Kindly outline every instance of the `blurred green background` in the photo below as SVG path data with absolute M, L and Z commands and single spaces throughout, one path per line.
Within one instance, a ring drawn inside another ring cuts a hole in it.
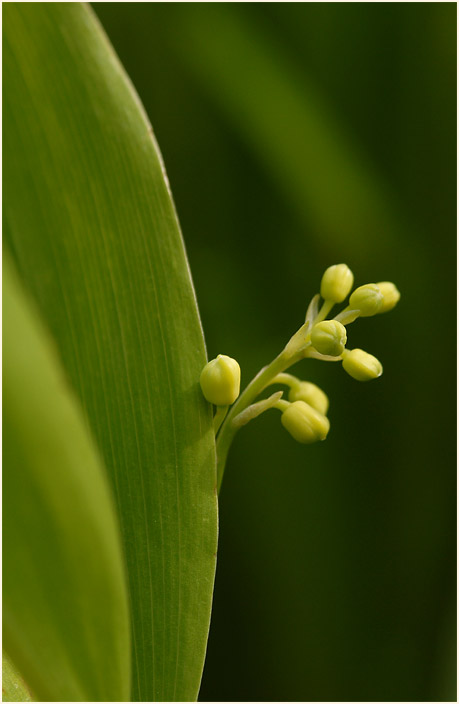
M 303 361 L 297 373 L 321 385 L 330 397 L 331 430 L 327 442 L 311 447 L 298 446 L 282 429 L 277 412 L 268 413 L 239 433 L 230 454 L 220 500 L 220 543 L 213 616 L 200 700 L 235 701 L 456 700 L 456 638 L 455 306 L 456 294 L 456 147 L 456 7 L 454 3 L 144 3 L 100 3 L 93 5 L 145 105 L 162 152 L 186 242 L 210 358 L 221 352 L 238 358 L 246 382 L 277 353 L 300 324 L 325 267 L 344 260 L 354 271 L 357 284 L 387 279 L 395 281 L 402 294 L 401 305 L 390 314 L 357 322 L 349 330 L 350 346 L 367 349 L 382 360 L 385 374 L 375 383 L 358 384 L 338 366 Z

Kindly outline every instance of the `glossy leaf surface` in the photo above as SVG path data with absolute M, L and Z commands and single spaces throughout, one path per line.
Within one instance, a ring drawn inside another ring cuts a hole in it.
M 5 237 L 22 276 L 55 338 L 67 373 L 81 400 L 114 487 L 128 570 L 133 632 L 133 700 L 190 701 L 197 697 L 204 659 L 211 607 L 217 536 L 217 515 L 215 453 L 210 407 L 201 396 L 198 379 L 207 357 L 179 226 L 158 149 L 142 107 L 103 32 L 87 5 L 43 4 L 5 5 L 4 22 Z

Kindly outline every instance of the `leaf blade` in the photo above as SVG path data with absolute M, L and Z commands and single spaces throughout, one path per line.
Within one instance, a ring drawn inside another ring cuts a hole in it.
M 5 93 L 11 97 L 5 106 L 5 123 L 8 133 L 6 238 L 21 271 L 56 339 L 65 366 L 80 397 L 115 488 L 130 579 L 130 596 L 133 619 L 133 700 L 193 700 L 197 697 L 205 653 L 214 578 L 217 531 L 215 452 L 210 409 L 201 396 L 197 380 L 206 360 L 203 337 L 181 235 L 161 160 L 145 115 L 112 50 L 88 8 L 77 4 L 6 8 L 5 75 Z
M 32 701 L 31 695 L 23 679 L 6 653 L 3 650 L 2 655 L 2 701 L 6 701 L 10 702 L 15 701 Z
M 110 489 L 97 451 L 86 429 L 81 412 L 44 330 L 38 323 L 35 310 L 30 307 L 8 262 L 4 260 L 3 316 L 6 344 L 4 348 L 4 525 L 5 529 L 3 599 L 4 643 L 34 692 L 44 701 L 128 700 L 130 685 L 129 651 L 130 645 L 126 584 L 119 532 Z

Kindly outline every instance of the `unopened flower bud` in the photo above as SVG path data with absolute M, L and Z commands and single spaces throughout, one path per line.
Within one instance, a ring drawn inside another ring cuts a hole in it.
M 347 337 L 346 328 L 340 322 L 333 320 L 329 320 L 318 323 L 314 326 L 311 333 L 311 342 L 314 348 L 320 353 L 325 355 L 336 356 L 341 355 L 345 348 Z
M 352 350 L 346 350 L 343 354 L 343 367 L 350 376 L 359 381 L 368 381 L 377 378 L 383 374 L 383 367 L 377 358 L 370 354 L 357 348 Z
M 394 308 L 397 304 L 400 298 L 400 293 L 396 287 L 392 282 L 378 282 L 377 285 L 380 290 L 383 297 L 382 305 L 378 312 L 378 313 L 382 313 L 387 312 Z
M 207 401 L 218 406 L 226 406 L 231 404 L 236 400 L 239 395 L 240 387 L 240 367 L 237 361 L 225 355 L 218 355 L 216 359 L 210 361 L 204 368 L 200 377 L 200 383 L 203 394 Z
M 300 381 L 296 385 L 291 387 L 288 397 L 290 402 L 299 401 L 303 401 L 311 406 L 321 414 L 326 415 L 329 405 L 329 400 L 326 394 L 316 385 L 310 382 Z
M 339 264 L 328 267 L 322 276 L 320 294 L 324 300 L 332 301 L 335 303 L 341 303 L 349 293 L 352 287 L 354 279 L 353 273 L 346 264 Z
M 281 419 L 282 424 L 293 437 L 300 443 L 308 444 L 325 439 L 328 433 L 330 425 L 328 418 L 303 401 L 299 400 L 291 403 L 283 413 Z
M 369 317 L 374 315 L 379 312 L 382 306 L 383 298 L 382 294 L 379 288 L 376 284 L 367 284 L 356 289 L 351 295 L 349 301 L 349 307 L 354 310 L 360 310 L 360 317 Z

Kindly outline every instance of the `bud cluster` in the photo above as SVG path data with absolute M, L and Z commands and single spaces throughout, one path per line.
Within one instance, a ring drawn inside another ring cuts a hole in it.
M 322 317 L 319 311 L 311 333 L 311 340 L 312 350 L 306 350 L 305 356 L 319 357 L 323 355 L 331 356 L 342 361 L 344 370 L 352 377 L 359 381 L 367 381 L 380 377 L 383 371 L 382 365 L 376 357 L 360 349 L 346 350 L 347 334 L 343 325 L 349 324 L 359 317 L 368 317 L 389 311 L 395 307 L 400 298 L 400 294 L 393 282 L 381 282 L 377 284 L 371 283 L 358 287 L 350 294 L 348 306 L 331 321 L 316 322 Z M 321 294 L 324 299 L 323 309 L 326 316 L 337 301 L 342 302 L 349 293 L 352 287 L 354 278 L 352 273 L 345 264 L 340 264 L 328 268 L 323 275 L 321 285 Z M 332 323 L 342 327 L 333 328 Z
M 270 408 L 277 408 L 282 412 L 281 423 L 298 442 L 307 444 L 324 439 L 328 433 L 330 425 L 327 415 L 329 401 L 325 393 L 316 385 L 285 373 L 289 367 L 304 358 L 313 358 L 328 361 L 341 361 L 344 370 L 353 378 L 359 381 L 368 381 L 380 377 L 384 369 L 378 359 L 364 350 L 347 348 L 347 326 L 358 318 L 364 318 L 387 312 L 394 308 L 400 299 L 400 293 L 392 282 L 371 283 L 358 287 L 351 293 L 355 276 L 346 264 L 338 264 L 328 268 L 323 275 L 320 287 L 320 294 L 314 296 L 308 308 L 305 322 L 291 338 L 281 353 L 250 382 L 240 397 L 240 366 L 235 360 L 225 355 L 220 355 L 205 366 L 201 374 L 200 383 L 205 398 L 217 407 L 214 422 L 215 433 L 222 426 L 217 438 L 217 452 L 219 460 L 219 484 L 221 478 L 228 448 L 237 429 Z M 289 388 L 288 401 L 282 398 L 283 392 L 277 392 L 270 397 L 254 403 L 258 395 L 271 384 L 286 384 Z M 349 294 L 349 305 L 332 319 L 326 319 L 334 305 L 343 302 Z M 226 417 L 228 406 L 234 404 Z M 319 310 L 320 297 L 324 301 Z

